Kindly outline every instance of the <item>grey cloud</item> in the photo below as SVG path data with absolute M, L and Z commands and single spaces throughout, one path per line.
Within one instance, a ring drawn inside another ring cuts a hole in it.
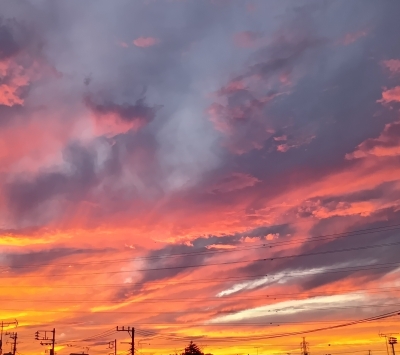
M 263 254 L 265 260 L 252 263 L 240 269 L 239 274 L 244 275 L 273 275 L 278 272 L 285 272 L 290 273 L 321 268 L 328 268 L 325 273 L 305 276 L 300 279 L 289 278 L 287 283 L 294 282 L 299 283 L 304 290 L 310 290 L 326 284 L 345 279 L 360 280 L 367 282 L 382 276 L 398 268 L 397 257 L 400 246 L 390 244 L 398 242 L 399 229 L 375 230 L 357 233 L 351 233 L 352 231 L 383 227 L 394 224 L 398 218 L 399 212 L 391 210 L 377 212 L 380 215 L 372 216 L 372 220 L 377 219 L 376 223 L 360 217 L 356 220 L 352 217 L 340 217 L 343 224 L 348 224 L 352 219 L 351 227 L 347 228 L 348 235 L 324 241 L 303 243 L 300 248 L 295 244 L 290 250 L 277 252 L 275 247 Z M 310 236 L 317 236 L 328 235 L 333 232 L 332 228 L 336 225 L 338 218 L 323 220 L 314 227 Z M 370 265 L 374 268 L 370 270 L 346 270 L 338 272 L 329 269 L 357 267 L 363 265 Z M 345 251 L 333 253 L 324 253 L 325 251 L 338 250 L 376 245 L 389 244 L 374 248 Z M 280 256 L 303 254 L 320 253 L 321 254 L 283 259 L 279 259 Z M 379 264 L 394 263 L 382 269 Z M 384 215 L 385 221 L 381 221 Z
M 154 119 L 155 113 L 155 109 L 146 105 L 143 98 L 136 100 L 135 104 L 131 105 L 126 103 L 119 105 L 113 102 L 95 103 L 89 96 L 85 101 L 90 108 L 96 113 L 101 114 L 108 114 L 113 113 L 118 115 L 122 120 L 131 121 L 137 120 L 150 121 Z
M 6 23 L 3 19 L 0 23 L 0 61 L 11 57 L 19 52 L 20 47 L 17 42 L 15 36 L 13 29 L 16 23 L 15 21 L 6 21 Z
M 89 192 L 88 188 L 95 184 L 97 178 L 94 166 L 94 156 L 80 145 L 72 145 L 65 150 L 64 158 L 66 163 L 70 166 L 71 172 L 67 173 L 60 171 L 51 171 L 41 173 L 31 179 L 21 178 L 10 183 L 6 188 L 6 195 L 9 200 L 11 208 L 15 215 L 20 217 L 24 217 L 31 212 L 41 207 L 42 203 L 55 197 L 61 195 L 69 199 L 74 199 L 81 198 Z

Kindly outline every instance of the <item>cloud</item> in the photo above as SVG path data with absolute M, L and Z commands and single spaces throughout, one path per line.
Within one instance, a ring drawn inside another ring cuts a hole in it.
M 224 178 L 217 182 L 214 186 L 210 187 L 210 192 L 223 192 L 221 193 L 228 192 L 242 189 L 244 188 L 253 186 L 261 181 L 249 174 L 237 173 L 233 173 L 233 174 Z
M 123 48 L 127 48 L 130 46 L 125 42 L 121 41 L 117 43 L 119 44 L 118 45 Z
M 305 35 L 298 38 L 277 34 L 275 39 L 259 51 L 253 59 L 254 64 L 250 65 L 242 74 L 238 75 L 216 92 L 218 100 L 208 107 L 209 118 L 215 128 L 224 135 L 223 144 L 237 154 L 242 154 L 255 149 L 261 149 L 277 130 L 281 130 L 284 126 L 280 121 L 278 125 L 272 113 L 274 106 L 278 104 L 280 99 L 284 102 L 284 95 L 288 95 L 287 86 L 291 86 L 289 77 L 295 75 L 296 63 L 301 63 L 303 58 L 308 52 L 320 47 L 326 43 L 324 39 L 315 38 L 310 34 Z M 294 143 L 283 143 L 276 147 L 278 151 L 285 152 L 291 148 L 303 145 Z M 307 136 L 303 141 L 308 142 L 313 138 Z
M 27 90 L 33 81 L 38 78 L 46 65 L 41 52 L 41 43 L 34 35 L 34 29 L 30 29 L 16 20 L 5 20 L 0 17 L 0 104 L 11 107 L 17 105 L 23 105 Z
M 230 315 L 217 317 L 211 320 L 212 323 L 238 321 L 247 319 L 251 319 L 270 315 L 270 312 L 278 312 L 281 314 L 295 314 L 299 312 L 311 311 L 315 308 L 327 307 L 331 305 L 339 304 L 343 302 L 347 304 L 356 304 L 365 299 L 365 296 L 361 294 L 343 294 L 345 295 L 324 296 L 301 300 L 291 301 L 279 302 L 271 306 L 271 305 L 246 310 Z
M 78 144 L 72 144 L 64 151 L 64 156 L 65 162 L 69 165 L 70 171 L 57 170 L 41 172 L 35 176 L 21 176 L 8 184 L 6 188 L 6 195 L 10 205 L 10 209 L 15 217 L 23 219 L 31 215 L 35 215 L 43 208 L 49 209 L 50 218 L 54 218 L 53 213 L 57 213 L 63 204 L 69 200 L 74 201 L 84 199 L 84 195 L 88 193 L 90 188 L 94 186 L 98 183 L 98 177 L 96 173 L 95 156 L 92 151 Z
M 400 60 L 398 59 L 389 59 L 391 60 L 386 60 L 382 62 L 385 67 L 393 74 L 400 73 Z
M 0 19 L 0 62 L 10 58 L 14 56 L 18 53 L 21 48 L 17 38 L 24 34 L 20 32 L 23 30 L 20 26 L 15 20 L 4 21 L 4 19 Z
M 2 83 L 0 85 L 0 105 L 3 105 L 11 107 L 15 105 L 23 105 L 24 101 L 23 97 L 24 89 L 28 87 L 30 83 L 30 78 L 25 74 L 25 70 L 20 66 L 18 66 L 8 63 L 4 62 L 0 62 L 0 76 L 4 78 Z
M 393 102 L 400 102 L 400 86 L 396 86 L 396 87 L 389 89 L 384 90 L 382 93 L 382 99 L 378 100 L 378 102 L 385 104 L 387 104 Z
M 369 156 L 382 157 L 394 157 L 400 155 L 400 122 L 395 122 L 386 125 L 383 131 L 378 138 L 370 138 L 360 144 L 354 152 L 345 156 L 347 159 L 351 159 L 364 158 Z
M 158 38 L 152 37 L 139 37 L 133 41 L 133 44 L 138 47 L 146 48 L 147 47 L 151 47 L 161 42 L 160 41 Z
M 247 47 L 252 47 L 256 46 L 258 41 L 263 37 L 260 33 L 249 31 L 243 31 L 245 32 L 240 32 L 234 35 L 234 41 L 237 46 L 240 47 L 246 48 Z
M 367 36 L 368 32 L 363 30 L 358 32 L 350 33 L 347 34 L 337 42 L 341 44 L 347 46 L 357 41 L 361 38 Z
M 12 274 L 17 274 L 21 276 L 26 273 L 38 272 L 41 269 L 45 269 L 49 267 L 47 264 L 53 264 L 57 267 L 57 262 L 64 259 L 67 259 L 72 256 L 87 255 L 99 255 L 107 250 L 82 249 L 78 248 L 55 248 L 57 249 L 41 250 L 32 252 L 18 253 L 5 253 L 2 258 L 7 263 L 7 267 Z
M 231 245 L 221 244 L 210 244 L 212 245 L 207 245 L 206 248 L 209 249 L 235 249 L 235 246 Z
M 144 98 L 137 99 L 135 103 L 131 104 L 126 103 L 120 104 L 110 101 L 101 101 L 101 103 L 96 102 L 93 98 L 89 96 L 84 101 L 93 114 L 97 129 L 99 135 L 104 134 L 108 134 L 115 135 L 121 133 L 125 133 L 130 130 L 138 130 L 152 121 L 155 117 L 159 107 L 155 106 L 152 107 L 147 105 Z

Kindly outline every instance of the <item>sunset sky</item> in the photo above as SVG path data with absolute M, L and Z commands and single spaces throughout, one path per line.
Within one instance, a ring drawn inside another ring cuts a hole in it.
M 118 339 L 118 355 L 127 355 L 129 334 L 114 331 L 116 326 L 135 326 L 137 355 L 180 353 L 192 338 L 207 354 L 299 354 L 302 335 L 274 336 L 333 326 L 400 310 L 400 1 L 394 0 L 88 0 L 84 1 L 4 0 L 0 4 L 0 322 L 18 321 L 18 355 L 44 354 L 47 348 L 34 339 L 35 331 L 56 329 L 56 354 L 64 355 L 90 348 L 89 354 L 109 354 L 108 341 Z M 312 354 L 386 354 L 385 339 L 378 333 L 400 333 L 400 316 L 306 334 Z M 11 348 L 4 337 L 3 353 Z

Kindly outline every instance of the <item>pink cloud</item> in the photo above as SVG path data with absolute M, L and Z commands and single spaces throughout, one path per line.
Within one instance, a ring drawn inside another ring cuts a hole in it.
M 392 59 L 384 61 L 382 63 L 390 72 L 395 73 L 400 73 L 400 60 L 398 59 Z
M 30 85 L 31 80 L 28 74 L 26 69 L 22 66 L 17 64 L 12 61 L 4 61 L 0 63 L 0 75 L 3 79 L 0 85 L 0 104 L 8 106 L 23 105 L 24 101 L 21 95 L 21 89 Z
M 231 95 L 229 94 L 221 101 L 227 101 L 223 103 L 213 103 L 208 109 L 209 120 L 212 122 L 215 128 L 226 136 L 226 143 L 231 151 L 239 155 L 253 149 L 261 149 L 263 143 L 271 134 L 268 120 L 265 121 L 264 110 L 268 103 L 281 94 L 279 93 L 272 93 L 267 96 L 256 98 L 247 98 L 237 103 L 226 100 Z
M 275 137 L 274 136 L 274 140 L 277 141 L 287 141 L 287 136 L 285 135 L 281 135 L 283 136 Z
M 112 136 L 120 133 L 124 133 L 132 129 L 136 131 L 147 124 L 154 119 L 158 108 L 148 106 L 143 99 L 139 99 L 133 104 L 123 103 L 125 104 L 119 104 L 112 102 L 96 102 L 92 97 L 86 97 L 85 102 L 92 114 L 94 123 L 96 130 L 96 134 L 101 135 L 110 135 Z
M 315 137 L 315 135 L 301 136 L 301 133 L 300 136 L 296 139 L 290 139 L 285 135 L 278 137 L 274 137 L 275 142 L 282 142 L 276 148 L 278 152 L 280 152 L 284 153 L 293 148 L 298 148 L 304 145 L 310 144 L 311 142 Z
M 247 237 L 242 237 L 240 240 L 241 242 L 246 243 L 253 243 L 259 241 L 259 238 L 257 237 L 251 237 L 245 236 Z
M 229 176 L 224 178 L 210 188 L 210 191 L 215 192 L 229 192 L 242 189 L 244 188 L 253 186 L 261 181 L 256 178 L 248 174 L 240 173 L 234 173 Z
M 338 41 L 338 44 L 346 45 L 346 46 L 351 44 L 355 42 L 359 39 L 366 36 L 368 32 L 364 31 L 360 31 L 353 33 L 349 33 L 347 34 L 342 38 Z
M 161 41 L 157 38 L 153 37 L 139 37 L 133 41 L 133 44 L 138 47 L 143 47 L 141 48 L 149 47 L 153 46 L 159 43 Z
M 237 91 L 243 90 L 246 88 L 246 84 L 243 81 L 239 80 L 234 80 L 230 82 L 225 86 L 223 87 L 217 92 L 218 96 L 226 95 L 229 94 L 233 93 Z
M 118 44 L 119 46 L 124 48 L 128 48 L 129 46 L 126 42 L 120 41 L 122 42 L 118 42 Z
M 391 102 L 400 102 L 400 86 L 393 87 L 395 88 L 384 90 L 382 93 L 382 99 L 380 100 L 377 101 L 384 104 L 387 104 Z
M 347 159 L 352 159 L 363 158 L 368 156 L 385 157 L 392 156 L 396 156 L 400 155 L 400 122 L 394 122 L 396 123 L 387 124 L 384 129 L 384 130 L 378 138 L 372 138 L 368 139 L 362 143 L 358 146 L 356 151 L 346 156 Z

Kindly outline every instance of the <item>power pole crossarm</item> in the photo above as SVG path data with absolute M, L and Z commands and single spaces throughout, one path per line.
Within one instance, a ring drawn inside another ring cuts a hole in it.
M 13 355 L 16 355 L 17 347 L 17 333 L 15 333 L 13 339 L 14 340 L 13 345 Z
M 131 346 L 130 353 L 131 355 L 135 355 L 134 338 L 135 332 L 135 328 L 133 327 L 127 327 L 123 326 L 121 327 L 117 326 L 116 330 L 119 331 L 126 332 L 131 336 L 131 340 L 130 344 Z
M 41 341 L 40 344 L 44 346 L 51 346 L 50 353 L 50 355 L 55 355 L 54 348 L 55 350 L 55 328 L 52 329 L 54 330 L 48 331 L 49 330 L 41 331 L 36 331 L 35 334 L 35 340 L 39 340 Z M 50 339 L 47 334 L 48 333 L 52 333 L 52 337 Z M 42 332 L 43 333 L 45 334 L 42 336 L 40 336 Z

